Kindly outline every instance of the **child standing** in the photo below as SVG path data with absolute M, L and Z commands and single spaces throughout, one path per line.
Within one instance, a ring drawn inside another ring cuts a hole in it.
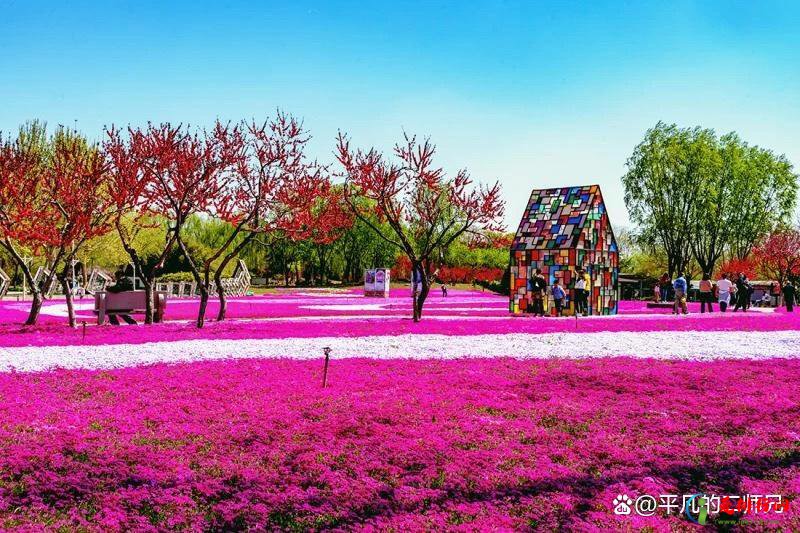
M 566 295 L 564 289 L 560 285 L 558 279 L 555 279 L 552 286 L 552 295 L 555 306 L 556 312 L 556 316 L 562 316 L 562 312 L 564 300 Z

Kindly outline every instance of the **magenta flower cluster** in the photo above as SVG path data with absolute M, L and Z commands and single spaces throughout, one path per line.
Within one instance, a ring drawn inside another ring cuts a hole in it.
M 800 360 L 695 363 L 622 359 L 525 361 L 509 359 L 411 361 L 333 360 L 327 389 L 320 388 L 320 361 L 247 360 L 152 366 L 108 371 L 71 371 L 0 375 L 0 528 L 112 531 L 287 529 L 460 530 L 688 530 L 691 524 L 677 515 L 645 517 L 614 516 L 611 502 L 616 495 L 756 492 L 782 495 L 793 500 L 788 514 L 770 516 L 758 529 L 800 530 Z

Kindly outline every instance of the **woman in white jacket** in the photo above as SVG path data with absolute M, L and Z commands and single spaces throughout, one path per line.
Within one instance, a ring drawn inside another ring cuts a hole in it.
M 725 312 L 730 302 L 733 283 L 728 278 L 728 274 L 722 274 L 721 278 L 716 285 L 718 295 L 717 296 L 721 312 Z

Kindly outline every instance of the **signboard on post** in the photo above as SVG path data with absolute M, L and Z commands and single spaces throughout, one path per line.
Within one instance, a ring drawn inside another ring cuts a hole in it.
M 379 269 L 371 269 L 365 270 L 364 283 L 364 295 L 368 297 L 383 297 L 385 298 L 389 296 L 390 280 L 390 269 L 381 268 Z

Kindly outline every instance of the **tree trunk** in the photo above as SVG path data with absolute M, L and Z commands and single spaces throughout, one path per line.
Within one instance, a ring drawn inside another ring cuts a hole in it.
M 424 303 L 428 295 L 430 288 L 430 283 L 428 279 L 428 273 L 422 262 L 416 264 L 412 262 L 412 269 L 411 273 L 412 281 L 413 322 L 419 322 L 422 317 L 422 311 Z M 414 284 L 415 272 L 419 273 L 419 282 Z
M 199 273 L 194 276 L 200 292 L 200 301 L 196 323 L 196 327 L 199 329 L 203 328 L 204 324 L 205 316 L 210 295 L 206 284 L 201 281 Z M 195 268 L 190 266 L 190 269 L 195 270 Z
M 417 278 L 418 270 L 419 266 L 412 262 L 411 267 L 411 271 L 410 275 L 411 279 L 412 295 L 412 315 L 414 323 L 419 321 L 418 312 L 418 297 L 421 291 L 421 288 L 418 284 Z
M 152 324 L 154 320 L 154 315 L 155 311 L 154 306 L 155 301 L 154 298 L 155 274 L 152 274 L 147 276 L 142 276 L 142 281 L 145 293 L 145 324 Z
M 421 320 L 423 307 L 430 290 L 430 284 L 424 275 L 421 284 L 421 290 L 416 302 L 416 308 L 415 313 L 416 317 L 415 321 L 418 322 Z
M 222 274 L 229 262 L 239 255 L 246 245 L 255 238 L 256 233 L 250 233 L 230 252 L 225 256 L 215 272 L 214 279 L 219 300 L 219 309 L 217 319 L 219 321 L 225 320 L 227 308 L 227 302 L 224 288 L 222 282 Z M 208 279 L 208 271 L 206 271 L 206 279 Z
M 202 278 L 196 265 L 179 234 L 178 230 L 176 230 L 176 240 L 189 266 L 190 270 L 200 292 L 200 304 L 196 324 L 197 328 L 201 329 L 204 325 L 205 314 L 209 298 L 208 283 L 208 274 L 209 270 L 205 268 L 206 276 L 206 280 Z
M 32 297 L 32 302 L 29 314 L 24 324 L 27 325 L 35 325 L 37 321 L 44 299 L 41 289 L 34 281 L 30 269 L 26 266 L 21 266 L 21 268 L 29 286 Z
M 208 303 L 210 298 L 210 293 L 208 289 L 210 285 L 210 274 L 211 264 L 207 262 L 204 266 L 203 277 L 200 276 L 200 273 L 195 266 L 193 261 L 187 256 L 187 260 L 190 266 L 190 268 L 200 291 L 200 302 L 196 324 L 197 328 L 199 329 L 203 327 Z
M 344 261 L 343 276 L 345 283 L 353 283 L 353 271 L 355 270 L 354 261 L 355 254 L 351 250 L 349 253 L 346 249 L 344 255 Z
M 200 303 L 196 325 L 198 329 L 203 328 L 205 315 L 209 299 L 209 295 L 208 291 L 204 285 L 200 285 Z
M 222 276 L 224 269 L 235 254 L 228 254 L 223 260 L 214 274 L 214 282 L 217 290 L 217 294 L 219 302 L 219 308 L 217 316 L 217 321 L 222 321 L 226 319 L 227 305 L 227 300 L 222 281 Z
M 38 319 L 43 302 L 43 297 L 41 291 L 37 289 L 32 290 L 32 302 L 28 317 L 25 322 L 24 325 L 28 326 L 35 325 Z
M 59 280 L 65 295 L 66 303 L 68 314 L 69 327 L 74 328 L 76 327 L 76 321 L 74 307 L 74 302 L 73 293 L 70 281 L 63 271 L 60 277 L 59 275 Z
M 227 298 L 223 287 L 221 275 L 222 269 L 218 269 L 215 273 L 214 280 L 216 286 L 219 303 L 219 308 L 217 316 L 217 321 L 224 321 L 226 317 L 227 307 Z
M 320 265 L 320 284 L 323 285 L 327 284 L 328 279 L 327 268 L 327 257 L 325 245 L 319 245 L 318 250 L 318 254 Z
M 157 262 L 149 271 L 145 272 L 144 266 L 135 249 L 124 236 L 123 230 L 118 222 L 117 229 L 123 249 L 127 252 L 134 266 L 141 274 L 142 282 L 144 286 L 146 298 L 145 305 L 145 324 L 149 325 L 153 323 L 154 311 L 154 290 L 157 271 L 159 267 Z

